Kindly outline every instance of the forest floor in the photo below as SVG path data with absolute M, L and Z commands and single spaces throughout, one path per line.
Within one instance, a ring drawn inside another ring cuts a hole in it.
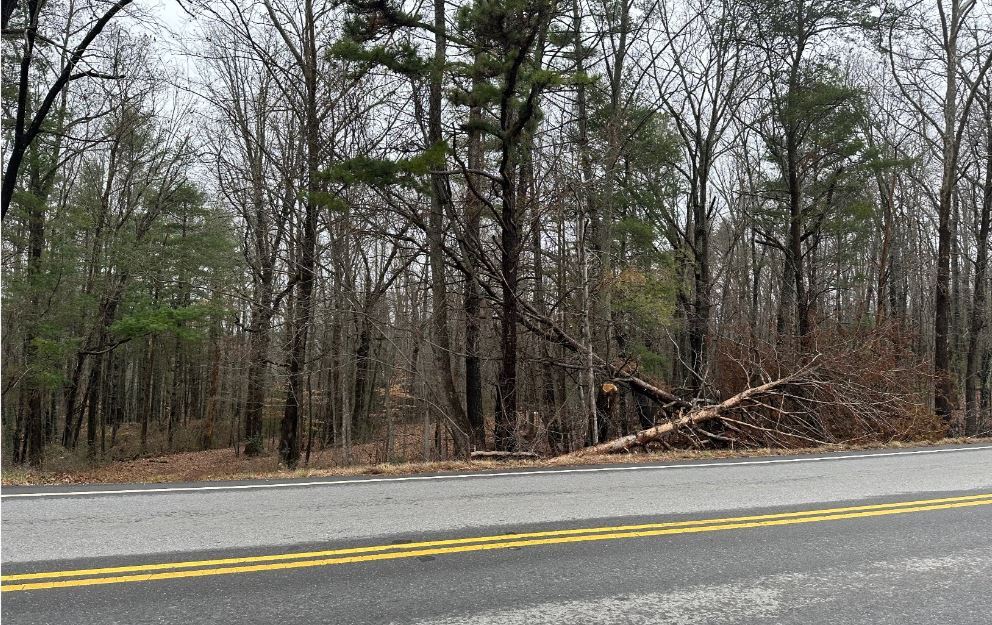
M 969 444 L 992 443 L 992 438 L 949 438 L 907 442 L 874 443 L 865 445 L 845 444 L 795 449 L 760 448 L 705 450 L 666 450 L 657 452 L 575 457 L 553 457 L 534 460 L 487 461 L 444 460 L 428 462 L 374 463 L 343 465 L 331 454 L 314 454 L 309 465 L 291 471 L 279 466 L 278 456 L 274 453 L 253 457 L 238 455 L 230 448 L 193 452 L 184 452 L 108 463 L 94 466 L 56 467 L 40 471 L 4 466 L 0 476 L 4 486 L 21 485 L 107 483 L 151 483 L 253 479 L 274 479 L 360 475 L 398 475 L 454 471 L 480 471 L 511 468 L 518 469 L 599 464 L 618 464 L 651 461 L 711 459 L 737 457 L 760 457 L 782 455 L 812 454 L 848 450 L 893 449 L 951 444 Z

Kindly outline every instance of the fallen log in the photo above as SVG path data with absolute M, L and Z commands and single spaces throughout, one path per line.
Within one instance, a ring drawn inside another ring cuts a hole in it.
M 618 453 L 632 448 L 661 440 L 680 429 L 713 420 L 751 400 L 767 394 L 783 386 L 797 381 L 813 368 L 812 362 L 801 370 L 788 376 L 754 387 L 749 388 L 718 404 L 705 406 L 693 409 L 670 421 L 623 437 L 578 450 L 566 456 L 577 457 L 592 455 Z
M 470 460 L 535 460 L 539 458 L 537 453 L 526 451 L 473 451 L 470 455 Z

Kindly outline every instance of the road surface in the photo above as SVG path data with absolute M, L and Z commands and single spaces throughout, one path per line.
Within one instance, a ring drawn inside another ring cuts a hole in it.
M 2 558 L 2 619 L 14 624 L 275 623 L 533 624 L 552 623 L 778 624 L 947 623 L 985 625 L 992 623 L 992 445 L 649 465 L 628 465 L 482 474 L 225 483 L 3 489 L 0 535 Z

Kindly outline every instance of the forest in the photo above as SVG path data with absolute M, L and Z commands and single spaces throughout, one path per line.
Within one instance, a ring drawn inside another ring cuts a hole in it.
M 217 447 L 248 455 L 276 455 L 286 468 L 307 465 L 315 453 L 331 454 L 338 464 L 462 458 L 473 452 L 533 452 L 543 457 L 599 449 L 791 447 L 987 435 L 992 427 L 992 345 L 989 252 L 992 224 L 992 4 L 976 0 L 2 0 L 2 402 L 3 464 L 41 467 L 60 454 L 95 463 Z

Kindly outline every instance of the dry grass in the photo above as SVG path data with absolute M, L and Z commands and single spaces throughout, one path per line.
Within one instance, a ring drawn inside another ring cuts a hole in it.
M 651 453 L 542 459 L 538 460 L 498 462 L 488 461 L 450 461 L 337 465 L 334 457 L 327 453 L 316 457 L 310 466 L 292 471 L 280 468 L 275 454 L 257 457 L 236 456 L 231 449 L 190 452 L 119 462 L 93 467 L 71 467 L 41 471 L 4 468 L 1 483 L 6 486 L 19 485 L 107 483 L 159 483 L 168 482 L 368 475 L 403 475 L 450 471 L 484 471 L 493 469 L 555 467 L 600 464 L 621 464 L 651 461 L 709 459 L 737 457 L 764 457 L 780 455 L 811 454 L 847 450 L 891 449 L 948 444 L 975 444 L 992 442 L 992 438 L 977 439 L 944 439 L 906 443 L 855 445 L 834 445 L 797 450 L 768 448 L 737 451 L 725 450 L 671 450 Z

